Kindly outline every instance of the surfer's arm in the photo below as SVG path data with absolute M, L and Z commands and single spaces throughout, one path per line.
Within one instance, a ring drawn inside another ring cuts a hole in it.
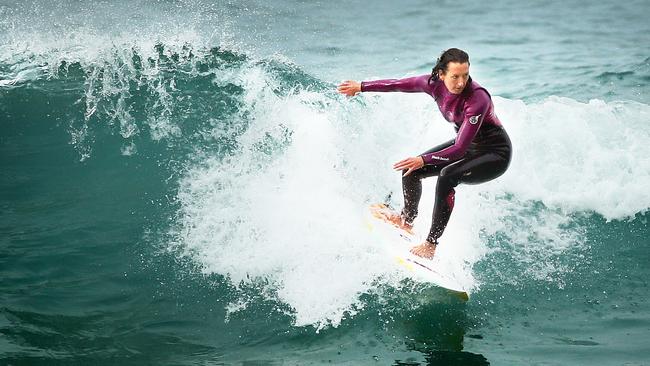
M 361 81 L 361 92 L 407 92 L 411 93 L 416 92 L 428 92 L 430 86 L 429 84 L 430 74 L 400 79 L 389 79 L 369 81 Z
M 484 90 L 477 90 L 472 97 L 465 105 L 465 117 L 459 129 L 454 143 L 450 146 L 435 152 L 427 153 L 421 155 L 426 165 L 456 160 L 462 157 L 466 152 L 480 128 L 491 103 L 489 96 Z

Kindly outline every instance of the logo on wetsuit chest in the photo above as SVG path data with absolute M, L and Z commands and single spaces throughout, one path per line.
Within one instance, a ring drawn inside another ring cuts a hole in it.
M 469 123 L 472 124 L 477 124 L 481 115 L 480 113 L 479 115 L 473 116 L 469 118 Z

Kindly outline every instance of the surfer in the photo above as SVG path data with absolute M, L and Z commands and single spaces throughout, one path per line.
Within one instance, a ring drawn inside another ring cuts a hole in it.
M 427 258 L 433 258 L 440 237 L 444 231 L 454 206 L 455 187 L 461 183 L 468 184 L 478 184 L 497 178 L 507 170 L 511 159 L 511 142 L 500 121 L 496 116 L 490 94 L 470 77 L 469 72 L 470 63 L 468 53 L 456 48 L 450 48 L 441 54 L 430 74 L 400 79 L 391 79 L 359 82 L 350 80 L 342 82 L 336 90 L 341 93 L 351 97 L 361 92 L 422 92 L 432 96 L 444 118 L 455 126 L 457 134 L 455 138 L 432 148 L 417 156 L 405 158 L 394 164 L 393 168 L 402 172 L 402 182 L 404 201 L 404 206 L 400 213 L 386 208 L 383 213 L 384 219 L 410 233 L 417 214 L 422 188 L 421 179 L 437 175 L 437 181 L 432 221 L 429 233 L 425 241 L 411 249 L 412 254 Z

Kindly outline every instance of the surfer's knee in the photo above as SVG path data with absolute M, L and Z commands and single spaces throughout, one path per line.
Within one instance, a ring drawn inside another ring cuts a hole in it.
M 402 177 L 402 182 L 404 186 L 411 186 L 415 184 L 419 184 L 422 179 L 422 177 L 417 170 L 413 171 L 409 174 L 408 175 L 404 175 L 407 171 L 408 170 L 403 170 L 401 171 Z
M 457 186 L 459 182 L 457 175 L 444 168 L 440 173 L 438 177 L 437 187 L 444 191 L 445 195 L 450 189 L 452 189 Z

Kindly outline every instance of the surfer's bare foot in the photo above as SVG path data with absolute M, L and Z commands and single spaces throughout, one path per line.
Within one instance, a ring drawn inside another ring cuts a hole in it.
M 430 243 L 429 241 L 426 241 L 421 244 L 413 248 L 409 251 L 413 254 L 427 259 L 432 259 L 434 256 L 437 244 Z
M 393 225 L 411 235 L 413 235 L 413 230 L 412 232 L 413 225 L 406 222 L 401 215 L 393 210 L 385 204 L 375 204 L 370 206 L 371 212 L 375 217 L 383 220 Z
M 385 220 L 397 227 L 405 231 L 410 234 L 412 234 L 412 225 L 405 222 L 401 215 L 397 213 L 393 212 L 392 212 L 385 214 Z

